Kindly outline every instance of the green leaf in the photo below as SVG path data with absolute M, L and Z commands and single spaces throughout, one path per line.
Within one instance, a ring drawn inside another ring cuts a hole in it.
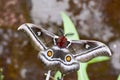
M 58 78 L 61 78 L 61 72 L 59 71 L 57 71 L 54 77 L 56 79 L 54 80 L 58 80 Z
M 71 38 L 71 36 L 66 36 L 68 39 L 73 40 L 79 40 L 79 37 L 76 29 L 74 25 L 70 19 L 66 14 L 62 12 L 61 14 L 63 21 L 64 28 L 64 32 L 65 34 L 69 33 L 73 33 L 74 34 Z
M 79 37 L 76 29 L 74 25 L 70 19 L 66 14 L 62 12 L 61 14 L 62 16 L 64 27 L 64 32 L 65 34 L 69 33 L 73 33 L 75 34 L 71 37 L 67 37 L 68 39 L 73 40 L 79 40 Z M 86 63 L 80 63 L 80 68 L 77 73 L 78 77 L 78 80 L 89 80 L 86 70 L 88 64 Z
M 73 37 L 65 36 L 70 40 L 79 40 L 79 36 L 78 35 L 77 30 L 76 30 L 74 25 L 70 19 L 66 14 L 62 12 L 61 14 L 63 21 L 64 28 L 64 32 L 65 34 L 69 33 L 73 33 L 74 35 L 71 36 Z M 58 71 L 55 75 L 55 80 L 57 80 L 58 77 L 61 77 L 61 73 Z
M 120 80 L 120 73 L 117 79 L 118 80 Z
M 3 80 L 4 79 L 4 75 L 1 73 L 3 73 L 3 69 L 1 67 L 0 70 L 0 80 Z
M 94 63 L 105 61 L 111 59 L 109 57 L 105 56 L 99 56 L 94 58 L 88 62 L 89 64 Z

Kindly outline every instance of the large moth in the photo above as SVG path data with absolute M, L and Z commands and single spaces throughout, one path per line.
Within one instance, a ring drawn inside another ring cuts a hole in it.
M 86 62 L 97 56 L 110 56 L 111 54 L 111 52 L 109 48 L 104 44 L 98 41 L 88 40 L 68 40 L 65 36 L 65 35 L 58 36 L 44 29 L 40 26 L 35 25 L 30 23 L 26 23 L 22 25 L 17 29 L 23 31 L 30 37 L 30 41 L 32 42 L 34 46 L 39 52 L 38 56 L 43 63 L 49 68 L 47 69 L 54 70 L 58 70 L 65 74 L 69 73 L 73 71 L 77 71 L 80 68 L 79 63 L 80 62 Z

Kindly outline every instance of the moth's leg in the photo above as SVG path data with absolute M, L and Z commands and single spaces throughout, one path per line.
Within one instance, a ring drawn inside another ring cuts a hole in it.
M 54 76 L 53 78 L 50 74 L 51 70 L 49 70 L 48 73 L 45 73 L 46 79 L 47 80 L 47 76 L 50 80 L 50 78 L 53 80 L 54 80 Z
M 49 69 L 48 73 L 45 73 L 46 77 L 46 79 L 44 80 L 49 80 L 50 78 L 51 69 L 50 71 Z
M 61 79 L 61 80 L 65 80 L 64 79 L 65 74 L 62 74 Z
M 50 69 L 48 72 L 49 73 L 45 73 L 46 77 L 46 79 L 44 80 L 49 80 L 50 78 L 54 80 L 54 79 L 55 78 L 50 75 L 51 71 Z M 64 75 L 63 73 L 60 79 L 58 76 L 57 80 L 64 80 L 65 73 Z

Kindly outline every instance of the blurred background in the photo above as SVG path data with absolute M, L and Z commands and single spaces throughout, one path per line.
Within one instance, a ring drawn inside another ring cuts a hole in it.
M 32 23 L 41 25 L 41 26 L 50 31 L 57 34 L 58 29 L 63 27 L 62 21 L 60 13 L 63 11 L 69 16 L 75 25 L 80 36 L 80 39 L 87 39 L 92 40 L 92 39 L 100 41 L 106 43 L 110 48 L 113 54 L 110 60 L 102 62 L 89 65 L 87 70 L 90 80 L 116 80 L 120 71 L 120 0 L 0 0 L 0 68 L 4 68 L 2 73 L 4 76 L 4 80 L 42 80 L 46 79 L 44 73 L 48 72 L 47 71 L 41 63 L 37 57 L 38 53 L 32 46 L 27 36 L 17 31 L 17 29 L 21 24 L 30 22 Z M 65 77 L 65 80 L 77 80 L 77 76 L 76 72 L 70 74 Z M 54 71 L 52 74 L 54 75 Z

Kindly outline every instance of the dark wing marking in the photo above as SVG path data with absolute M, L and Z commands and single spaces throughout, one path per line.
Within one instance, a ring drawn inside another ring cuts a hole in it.
M 49 32 L 41 27 L 40 26 L 36 26 L 36 25 L 29 23 L 28 23 L 21 25 L 18 29 L 18 30 L 22 30 L 27 33 L 27 34 L 30 38 L 32 43 L 33 43 L 33 45 L 38 51 L 42 49 L 43 50 L 47 49 L 47 47 L 49 47 L 53 45 L 54 45 L 54 41 L 53 40 L 56 35 L 52 34 L 54 33 Z
M 110 56 L 111 55 L 111 51 L 110 50 L 106 45 L 102 43 L 97 41 L 87 40 L 79 40 L 77 41 L 71 41 L 71 44 L 68 49 L 72 52 L 75 58 L 76 59 L 80 61 L 81 62 L 86 62 L 97 56 Z

